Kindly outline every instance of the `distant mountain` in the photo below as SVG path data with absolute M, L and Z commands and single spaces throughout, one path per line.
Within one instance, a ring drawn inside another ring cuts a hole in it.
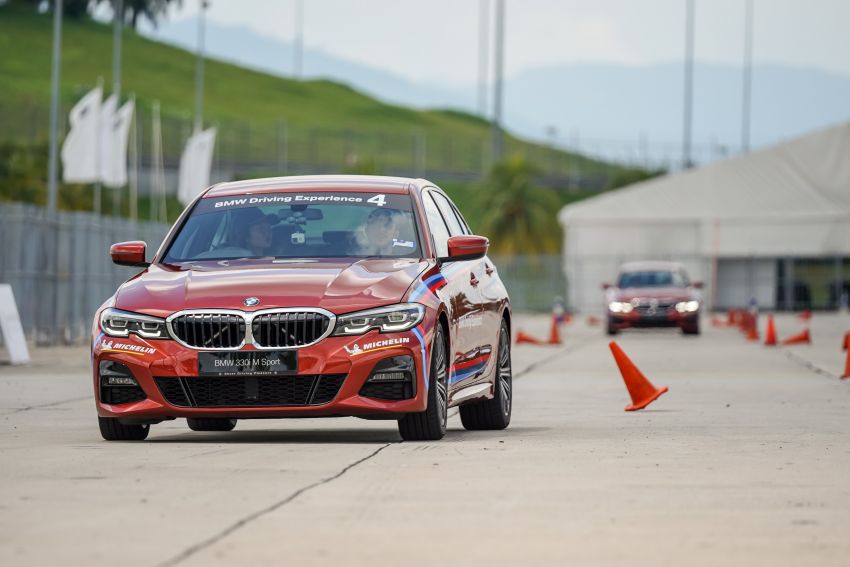
M 651 149 L 678 159 L 683 128 L 683 65 L 667 64 L 638 67 L 594 64 L 590 65 L 563 65 L 525 71 L 510 78 L 506 87 L 506 106 L 511 113 L 508 123 L 527 135 L 537 130 L 538 138 L 546 125 L 556 125 L 565 136 L 574 130 L 579 132 L 585 147 L 596 145 L 616 150 L 615 141 L 633 141 L 636 147 L 641 136 L 645 136 Z M 754 67 L 753 78 L 751 125 L 751 147 L 763 146 L 850 118 L 850 77 L 830 73 L 816 69 L 762 64 Z M 712 140 L 735 151 L 740 147 L 742 106 L 742 74 L 739 68 L 723 65 L 697 64 L 694 71 L 693 140 L 696 145 L 705 146 Z
M 449 107 L 468 111 L 472 110 L 474 91 L 467 95 L 455 91 L 414 83 L 393 73 L 330 55 L 321 50 L 305 48 L 303 66 L 305 78 L 328 78 L 348 84 L 380 100 L 406 106 L 436 108 Z M 212 57 L 280 76 L 292 77 L 293 43 L 259 34 L 244 26 L 228 25 L 208 21 L 206 32 L 206 50 Z M 143 30 L 144 35 L 191 50 L 196 49 L 197 20 L 192 19 L 162 22 L 156 30 Z
M 546 127 L 555 126 L 560 144 L 569 144 L 577 132 L 581 149 L 613 159 L 636 159 L 644 150 L 655 162 L 676 162 L 681 157 L 683 71 L 681 63 L 670 63 L 639 67 L 609 64 L 566 64 L 526 70 L 507 78 L 505 89 L 506 125 L 518 134 L 542 141 Z M 766 145 L 850 118 L 850 77 L 815 69 L 761 63 L 754 68 L 751 133 L 751 148 Z M 469 86 L 420 84 L 372 66 L 346 60 L 308 47 L 304 54 L 305 77 L 332 78 L 387 102 L 423 108 L 455 108 L 472 112 L 475 92 Z M 695 156 L 703 161 L 738 151 L 741 137 L 741 69 L 733 66 L 697 63 L 694 70 L 694 107 L 693 140 Z M 292 47 L 288 42 L 260 35 L 245 27 L 208 22 L 207 49 L 211 56 L 282 76 L 291 75 Z M 162 23 L 158 31 L 145 33 L 158 39 L 193 50 L 197 25 L 193 19 Z

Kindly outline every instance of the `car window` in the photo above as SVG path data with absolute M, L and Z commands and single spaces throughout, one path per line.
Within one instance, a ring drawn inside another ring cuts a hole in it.
M 448 239 L 450 235 L 449 231 L 438 208 L 432 198 L 433 193 L 429 192 L 423 195 L 423 204 L 431 233 L 433 236 L 437 254 L 438 257 L 448 257 Z
M 631 271 L 620 274 L 617 286 L 622 289 L 627 288 L 660 287 L 687 287 L 687 283 L 680 271 L 660 270 L 644 270 L 642 271 Z
M 282 193 L 204 198 L 197 203 L 170 245 L 164 261 L 174 263 L 192 261 L 259 258 L 420 257 L 420 248 L 410 195 L 339 192 Z
M 434 192 L 430 192 L 444 218 L 449 229 L 451 236 L 465 235 L 465 232 L 452 207 L 446 197 L 441 194 Z

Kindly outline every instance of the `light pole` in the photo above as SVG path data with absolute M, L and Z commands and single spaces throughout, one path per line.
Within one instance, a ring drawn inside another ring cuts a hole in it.
M 501 159 L 503 151 L 503 133 L 501 125 L 502 117 L 503 72 L 504 56 L 504 34 L 505 0 L 496 0 L 495 27 L 494 66 L 493 103 L 492 136 L 492 161 L 497 162 Z
M 49 147 L 48 180 L 48 212 L 51 216 L 56 212 L 57 206 L 58 178 L 58 125 L 59 103 L 60 73 L 61 68 L 62 14 L 63 0 L 53 0 L 54 16 L 51 76 L 50 136 Z
M 488 63 L 489 55 L 488 51 L 489 45 L 489 20 L 490 16 L 489 9 L 490 0 L 480 0 L 479 7 L 479 66 L 478 89 L 478 110 L 481 117 L 486 117 L 487 97 Z
M 745 25 L 744 60 L 743 78 L 742 101 L 742 119 L 741 142 L 741 150 L 745 153 L 749 151 L 750 137 L 751 92 L 752 74 L 752 62 L 753 46 L 754 4 L 754 0 L 746 0 L 745 13 Z
M 687 169 L 692 166 L 691 145 L 693 82 L 694 18 L 694 0 L 686 0 L 686 22 L 685 55 L 684 86 L 684 107 L 682 148 L 683 152 L 683 168 Z
M 197 59 L 196 64 L 195 99 L 195 106 L 194 129 L 195 133 L 200 132 L 203 126 L 203 109 L 204 87 L 204 54 L 205 32 L 205 13 L 210 4 L 209 0 L 200 0 L 200 7 L 198 23 Z
M 295 0 L 294 28 L 293 57 L 293 77 L 300 79 L 303 71 L 303 36 L 304 14 L 304 4 L 303 0 Z

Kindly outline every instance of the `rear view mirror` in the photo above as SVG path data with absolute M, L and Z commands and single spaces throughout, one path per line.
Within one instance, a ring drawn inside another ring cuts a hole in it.
M 701 281 L 695 281 L 691 283 L 692 287 L 696 288 L 697 289 L 701 289 L 704 287 L 704 283 Z
M 142 241 L 131 241 L 113 244 L 110 248 L 110 255 L 113 262 L 118 265 L 136 267 L 146 267 L 151 264 L 145 260 L 146 252 L 146 243 Z
M 601 288 L 604 290 L 607 290 L 611 288 L 612 286 L 612 284 L 607 282 L 601 284 Z
M 454 261 L 479 259 L 485 255 L 489 246 L 489 241 L 486 237 L 470 235 L 466 236 L 453 236 L 448 239 L 448 257 L 440 260 L 449 260 Z

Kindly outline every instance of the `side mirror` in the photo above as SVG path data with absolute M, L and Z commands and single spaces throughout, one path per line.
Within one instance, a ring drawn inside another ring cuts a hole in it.
M 612 284 L 607 282 L 601 284 L 601 288 L 604 290 L 607 290 L 611 288 L 612 286 Z
M 692 287 L 697 289 L 701 289 L 704 287 L 704 283 L 701 281 L 694 281 L 690 283 Z
M 486 237 L 470 235 L 454 236 L 448 239 L 448 257 L 440 260 L 459 261 L 481 259 L 486 253 L 489 246 L 489 241 Z
M 136 267 L 146 267 L 151 264 L 145 260 L 146 252 L 146 243 L 142 241 L 131 241 L 113 244 L 110 248 L 110 255 L 113 262 L 118 265 Z

